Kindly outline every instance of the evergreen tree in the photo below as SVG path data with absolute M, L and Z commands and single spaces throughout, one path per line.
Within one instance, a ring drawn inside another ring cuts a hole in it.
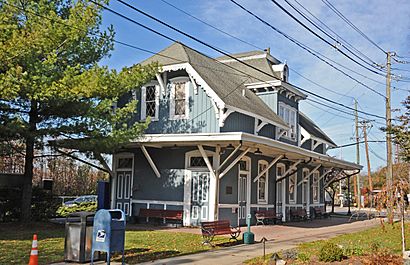
M 64 145 L 81 151 L 103 162 L 101 154 L 114 152 L 124 143 L 142 134 L 147 124 L 130 123 L 136 108 L 136 101 L 132 100 L 117 108 L 113 108 L 114 103 L 124 94 L 139 87 L 153 77 L 158 68 L 156 65 L 142 66 L 136 65 L 117 72 L 97 64 L 102 58 L 107 57 L 113 48 L 114 32 L 112 26 L 105 30 L 101 30 L 101 8 L 87 0 L 0 0 L 0 141 L 23 140 L 25 147 L 24 183 L 22 192 L 21 217 L 22 221 L 30 221 L 33 168 L 33 161 L 36 148 L 41 148 L 44 143 L 51 139 L 70 139 Z M 107 1 L 98 0 L 107 5 Z
M 400 122 L 401 123 L 391 128 L 391 131 L 393 135 L 394 142 L 398 145 L 400 158 L 404 160 L 402 161 L 410 162 L 410 133 L 409 129 L 410 123 L 410 96 L 408 96 L 403 103 L 404 107 L 405 107 L 404 112 L 399 118 Z

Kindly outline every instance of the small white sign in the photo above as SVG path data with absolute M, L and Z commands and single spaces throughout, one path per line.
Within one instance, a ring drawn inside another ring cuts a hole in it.
M 103 230 L 98 230 L 97 233 L 96 238 L 96 242 L 105 242 L 106 234 L 107 233 Z

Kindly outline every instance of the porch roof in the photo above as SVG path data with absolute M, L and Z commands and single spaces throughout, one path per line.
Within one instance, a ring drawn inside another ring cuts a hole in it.
M 316 165 L 320 164 L 324 167 L 328 168 L 333 167 L 348 170 L 357 170 L 363 169 L 361 165 L 332 157 L 328 155 L 318 153 L 299 147 L 265 137 L 242 132 L 228 132 L 224 133 L 207 133 L 185 134 L 147 134 L 127 145 L 127 147 L 140 146 L 142 145 L 160 148 L 160 147 L 179 146 L 186 146 L 199 145 L 214 146 L 219 145 L 223 147 L 229 144 L 238 144 L 242 143 L 242 147 L 252 147 L 254 152 L 258 147 L 263 154 L 263 155 L 275 157 L 274 156 L 285 154 L 288 159 L 296 160 L 301 159 L 312 159 L 310 163 Z

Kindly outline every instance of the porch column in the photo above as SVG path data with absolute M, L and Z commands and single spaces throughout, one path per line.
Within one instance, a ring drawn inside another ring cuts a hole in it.
M 220 145 L 217 145 L 215 150 L 216 156 L 216 160 L 214 163 L 214 167 L 215 177 L 213 180 L 214 183 L 210 182 L 211 186 L 215 187 L 215 191 L 209 194 L 213 194 L 213 198 L 211 196 L 210 198 L 210 209 L 210 213 L 214 212 L 213 216 L 213 220 L 210 221 L 215 221 L 219 219 L 219 191 L 220 181 L 219 177 L 220 173 L 218 169 L 219 169 L 220 161 L 220 153 L 221 149 Z

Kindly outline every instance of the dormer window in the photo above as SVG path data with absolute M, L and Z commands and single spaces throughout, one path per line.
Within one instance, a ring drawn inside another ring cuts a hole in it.
M 159 85 L 153 82 L 146 85 L 141 88 L 141 120 L 145 120 L 147 117 L 151 117 L 152 121 L 158 120 L 159 110 Z
M 186 76 L 181 78 L 173 78 L 171 81 L 170 107 L 170 119 L 187 119 L 189 112 L 189 80 Z
M 279 116 L 289 125 L 290 129 L 284 132 L 283 137 L 285 137 L 294 140 L 296 139 L 296 135 L 297 131 L 296 132 L 297 124 L 296 113 L 296 109 L 293 108 L 285 104 L 281 103 L 279 103 Z

